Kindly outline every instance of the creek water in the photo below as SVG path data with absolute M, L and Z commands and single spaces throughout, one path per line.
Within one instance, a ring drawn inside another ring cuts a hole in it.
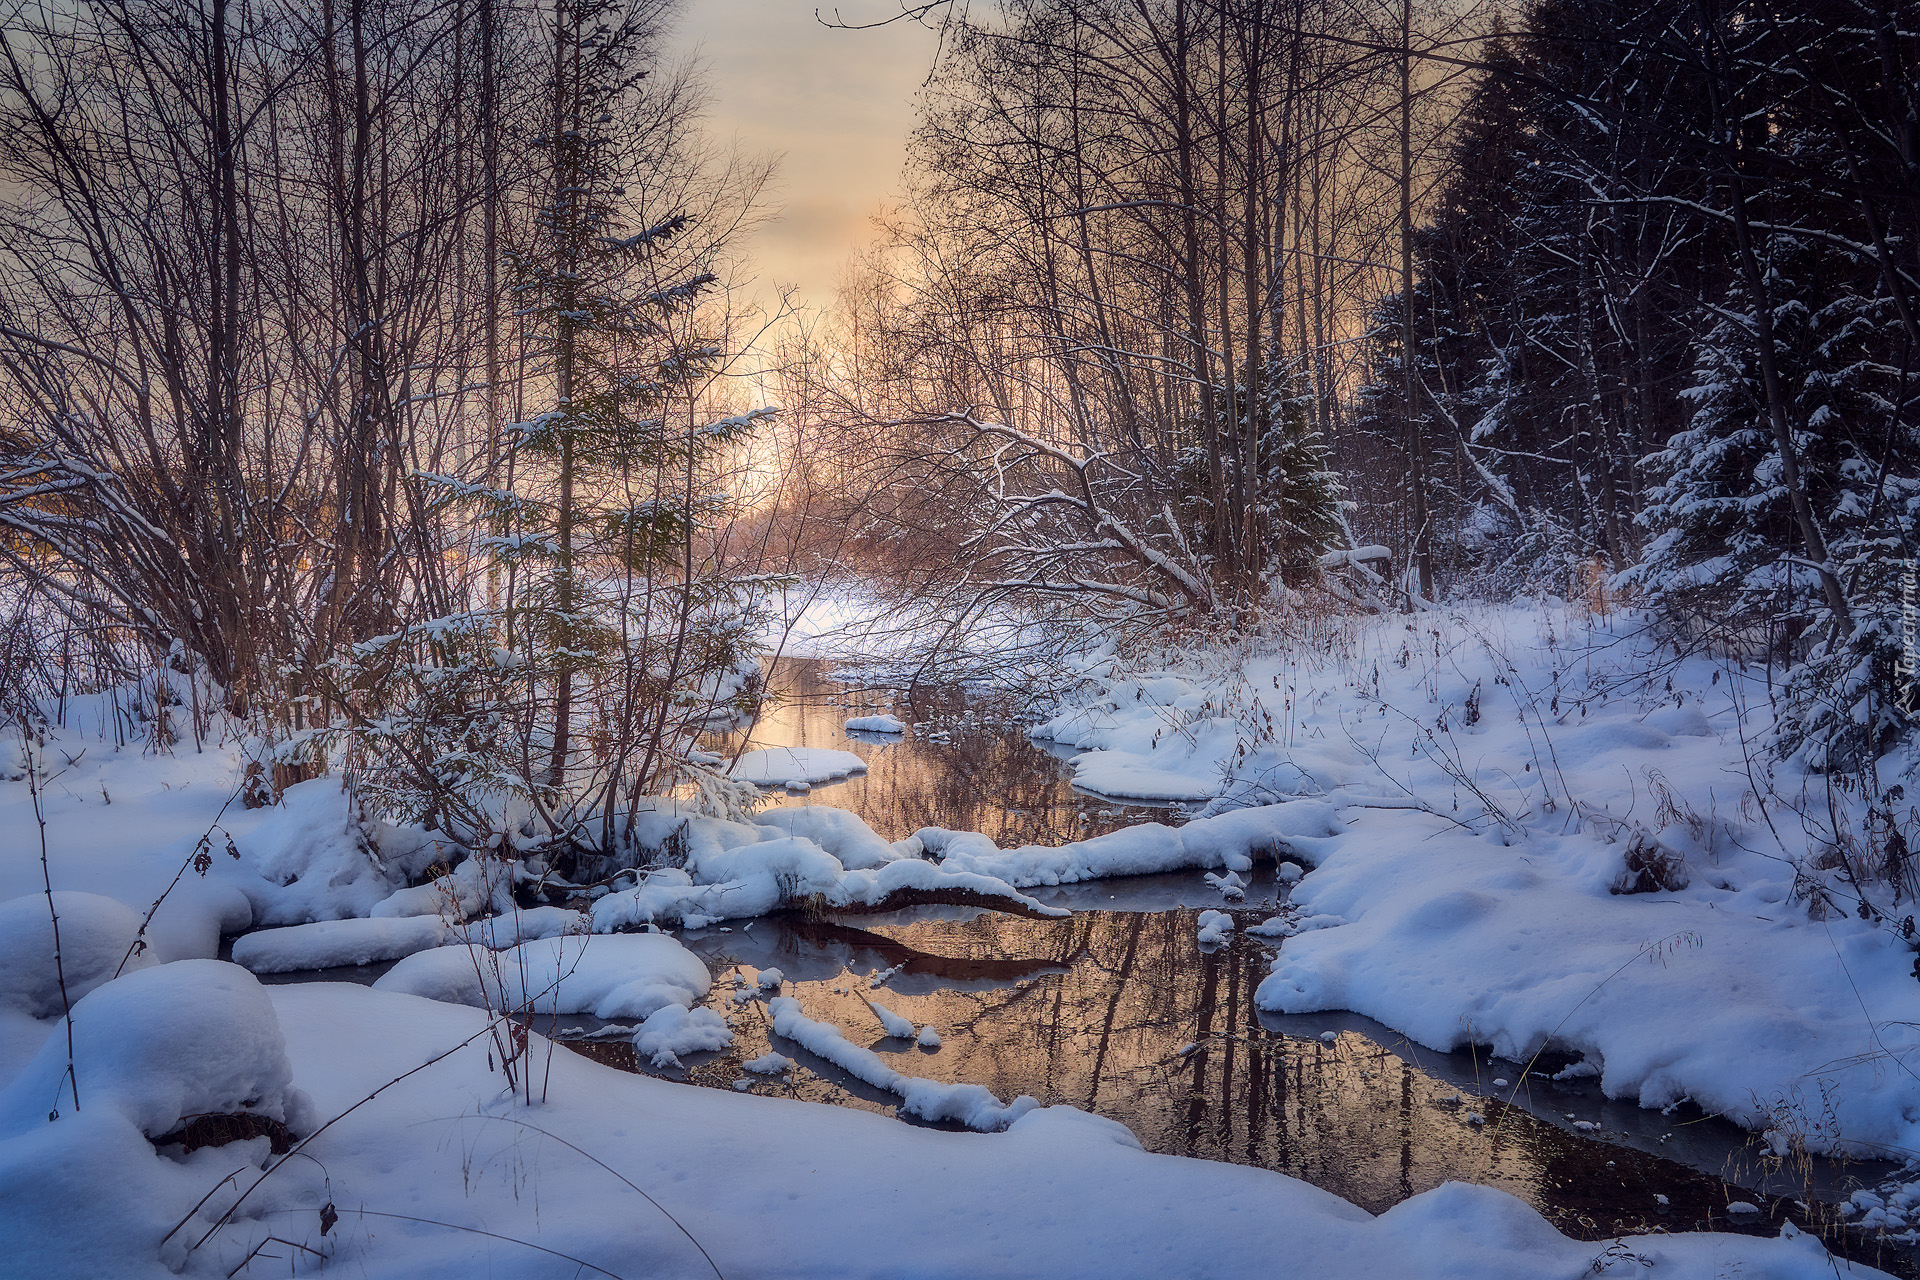
M 601 1030 L 588 1019 L 561 1017 L 554 1029 L 597 1058 L 697 1085 L 772 1093 L 892 1114 L 898 1101 L 771 1032 L 763 1003 L 745 996 L 759 970 L 777 967 L 810 1016 L 832 1022 L 905 1074 L 984 1084 L 1006 1100 L 1025 1093 L 1124 1121 L 1151 1151 L 1264 1166 L 1310 1181 L 1376 1213 L 1450 1179 L 1500 1186 L 1530 1203 L 1568 1234 L 1598 1241 L 1625 1233 L 1714 1229 L 1777 1233 L 1786 1219 L 1821 1234 L 1835 1249 L 1905 1275 L 1920 1275 L 1913 1254 L 1840 1229 L 1828 1205 L 1887 1175 L 1887 1165 L 1774 1161 L 1734 1125 L 1696 1111 L 1664 1114 L 1603 1098 L 1592 1080 L 1552 1081 L 1558 1062 L 1510 1063 L 1470 1052 L 1432 1053 L 1355 1014 L 1278 1017 L 1254 1011 L 1252 997 L 1278 946 L 1237 932 L 1226 946 L 1203 951 L 1195 942 L 1198 910 L 1229 908 L 1243 928 L 1269 916 L 1287 892 L 1268 866 L 1254 876 L 1244 903 L 1228 904 L 1197 873 L 1122 879 L 1034 892 L 1075 912 L 1058 922 L 946 907 L 829 920 L 784 916 L 681 934 L 716 974 L 714 1006 L 731 1014 L 737 1042 L 726 1053 L 690 1055 L 681 1069 L 642 1068 L 625 1039 L 574 1039 Z M 816 662 L 783 659 L 769 683 L 782 694 L 750 725 L 706 744 L 721 752 L 768 746 L 834 747 L 861 755 L 868 772 L 801 797 L 775 793 L 769 804 L 821 803 L 855 811 L 889 840 L 930 825 L 987 832 L 998 844 L 1059 843 L 1140 821 L 1179 821 L 1180 813 L 1075 791 L 1065 760 L 1024 737 L 1018 700 L 973 690 L 869 687 L 832 679 Z M 869 1001 L 940 1033 L 936 1051 L 884 1035 Z M 846 718 L 886 710 L 916 726 L 905 738 L 845 732 Z M 748 1075 L 742 1065 L 772 1049 L 799 1063 L 790 1079 Z M 1736 1200 L 1758 1206 L 1759 1215 L 1728 1213 Z

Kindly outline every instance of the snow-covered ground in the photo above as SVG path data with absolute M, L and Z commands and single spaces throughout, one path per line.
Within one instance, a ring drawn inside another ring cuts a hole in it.
M 0 1237 L 34 1277 L 286 1274 L 380 1277 L 561 1276 L 890 1277 L 1232 1276 L 1286 1273 L 1324 1277 L 1722 1276 L 1807 1280 L 1835 1273 L 1812 1237 L 1660 1236 L 1611 1247 L 1567 1240 L 1506 1193 L 1452 1183 L 1374 1218 L 1329 1194 L 1266 1170 L 1144 1153 L 1123 1126 L 1068 1107 L 1022 1108 L 1000 1134 L 941 1133 L 850 1110 L 694 1088 L 612 1071 L 531 1036 L 519 1048 L 517 1090 L 508 1083 L 485 1012 L 402 994 L 327 983 L 261 988 L 240 968 L 201 960 L 143 970 L 97 989 L 74 1012 L 81 1109 L 46 1115 L 59 1100 L 65 1041 L 51 1042 L 0 1096 Z M 150 1144 L 193 1111 L 246 1111 L 286 1122 L 298 1144 L 276 1159 L 267 1136 L 192 1152 Z
M 928 828 L 896 843 L 830 806 L 771 810 L 741 823 L 660 810 L 652 836 L 680 865 L 627 879 L 582 910 L 510 907 L 526 864 L 468 864 L 435 878 L 445 846 L 356 813 L 333 778 L 300 785 L 272 809 L 244 809 L 240 744 L 115 749 L 87 715 L 35 751 L 72 1025 L 72 1072 L 51 959 L 39 824 L 13 745 L 0 760 L 0 1229 L 36 1277 L 189 1274 L 823 1276 L 1303 1275 L 1326 1276 L 1831 1276 L 1835 1267 L 1810 1237 L 1658 1236 L 1611 1246 L 1572 1242 L 1504 1192 L 1450 1184 L 1373 1218 L 1328 1193 L 1264 1170 L 1147 1154 L 1113 1121 L 878 1070 L 906 1112 L 964 1120 L 989 1133 L 937 1132 L 866 1114 L 637 1078 L 594 1065 L 499 1020 L 516 1005 L 630 1018 L 638 1051 L 655 1062 L 728 1042 L 727 1007 L 673 939 L 632 929 L 754 916 L 782 902 L 873 903 L 900 889 L 984 893 L 1050 915 L 1020 890 L 1114 875 L 1198 868 L 1225 892 L 1263 856 L 1309 866 L 1282 917 L 1252 932 L 1283 939 L 1258 1003 L 1279 1012 L 1351 1008 L 1437 1047 L 1473 1042 L 1522 1059 L 1548 1044 L 1577 1053 L 1609 1093 L 1663 1106 L 1688 1098 L 1767 1133 L 1780 1150 L 1920 1150 L 1920 984 L 1898 922 L 1857 916 L 1816 844 L 1821 816 L 1783 775 L 1770 790 L 1748 755 L 1766 706 L 1737 667 L 1669 657 L 1630 622 L 1519 608 L 1350 622 L 1269 650 L 1165 655 L 1150 671 L 1105 657 L 1088 664 L 1085 695 L 1043 729 L 1086 750 L 1080 776 L 1154 796 L 1225 797 L 1185 826 L 1146 825 L 1058 847 L 997 848 L 980 834 Z M 221 935 L 250 929 L 233 954 L 263 971 L 406 955 L 377 990 L 324 982 L 262 988 L 245 968 L 215 960 Z M 750 998 L 813 1052 L 871 1069 L 849 1032 L 807 1015 L 770 974 Z M 202 1114 L 246 1113 L 266 1136 L 192 1150 L 151 1144 Z M 1918 1198 L 1891 1187 L 1871 1207 L 1888 1226 Z M 887 1035 L 913 1028 L 876 1006 Z
M 1635 617 L 1528 605 L 1342 622 L 1265 650 L 1171 654 L 1151 669 L 1103 657 L 1088 664 L 1086 694 L 1035 732 L 1079 747 L 1077 782 L 1112 795 L 1220 797 L 1210 811 L 1301 795 L 1334 820 L 1326 831 L 1297 828 L 1285 841 L 1290 856 L 1314 868 L 1294 890 L 1286 940 L 1256 1002 L 1272 1012 L 1348 1010 L 1371 1016 L 1433 1049 L 1478 1044 L 1523 1062 L 1547 1046 L 1577 1054 L 1608 1095 L 1663 1108 L 1687 1099 L 1765 1133 L 1775 1148 L 1906 1158 L 1920 1149 L 1920 982 L 1916 982 L 1911 899 L 1870 884 L 1865 908 L 1839 848 L 1860 837 L 1858 803 L 1764 757 L 1768 707 L 1757 673 L 1705 657 L 1679 658 Z M 967 858 L 966 867 L 1026 884 L 999 856 Z M 1914 765 L 1892 758 L 1882 765 L 1887 784 Z M 1292 812 L 1304 801 L 1228 815 Z

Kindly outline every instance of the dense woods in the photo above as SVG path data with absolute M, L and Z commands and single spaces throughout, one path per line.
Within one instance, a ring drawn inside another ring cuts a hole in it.
M 750 687 L 761 596 L 793 569 L 884 577 L 966 619 L 996 610 L 1138 637 L 1191 626 L 1254 631 L 1290 608 L 1419 609 L 1489 592 L 1618 598 L 1652 607 L 1681 644 L 1708 643 L 1778 668 L 1779 751 L 1860 773 L 1912 728 L 1910 595 L 1920 494 L 1914 379 L 1920 324 L 1920 111 L 1913 12 L 1881 0 L 1560 2 L 1507 11 L 1396 0 L 1018 0 L 987 11 L 912 10 L 944 28 L 911 143 L 904 203 L 827 316 L 778 348 L 780 420 L 726 380 L 745 339 L 725 293 L 768 171 L 701 140 L 698 79 L 659 55 L 670 12 L 661 5 L 104 2 L 11 16 L 0 88 L 6 260 L 0 283 L 0 538 L 8 705 L 153 670 L 202 671 L 230 711 L 259 718 L 265 763 L 291 778 L 345 746 L 381 805 L 472 835 L 497 827 L 502 796 L 531 807 L 546 837 L 610 853 L 644 794 L 703 776 L 691 734 Z

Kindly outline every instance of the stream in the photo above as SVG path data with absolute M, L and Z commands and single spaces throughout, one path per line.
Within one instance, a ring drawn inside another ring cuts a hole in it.
M 716 975 L 714 1005 L 732 1012 L 737 1043 L 725 1053 L 691 1055 L 684 1069 L 649 1074 L 893 1114 L 898 1101 L 771 1032 L 762 1001 L 729 998 L 773 966 L 810 1016 L 833 1022 L 905 1074 L 984 1084 L 1005 1100 L 1024 1093 L 1124 1121 L 1150 1151 L 1257 1165 L 1307 1180 L 1376 1213 L 1451 1179 L 1499 1186 L 1534 1206 L 1567 1235 L 1595 1240 L 1646 1231 L 1744 1230 L 1774 1234 L 1788 1218 L 1850 1255 L 1905 1275 L 1920 1275 L 1913 1251 L 1882 1246 L 1838 1229 L 1830 1205 L 1892 1172 L 1880 1163 L 1774 1160 L 1740 1128 L 1686 1105 L 1667 1114 L 1604 1098 L 1593 1080 L 1552 1081 L 1562 1062 L 1509 1063 L 1471 1052 L 1434 1053 L 1357 1014 L 1277 1016 L 1254 1011 L 1251 998 L 1279 945 L 1244 934 L 1283 902 L 1287 887 L 1259 867 L 1242 903 L 1228 904 L 1195 871 L 1029 891 L 1076 914 L 1066 921 L 1033 920 L 973 909 L 931 908 L 834 920 L 784 916 L 681 934 Z M 868 772 L 799 797 L 773 792 L 769 804 L 822 803 L 854 811 L 889 840 L 929 825 L 985 832 L 1001 845 L 1057 844 L 1142 821 L 1179 821 L 1179 812 L 1076 791 L 1066 757 L 1026 738 L 1018 705 L 1003 697 L 948 688 L 911 693 L 838 683 L 815 661 L 782 659 L 769 682 L 784 695 L 748 728 L 708 742 L 722 752 L 765 746 L 834 747 L 861 755 Z M 884 1035 L 868 1000 L 939 1033 L 937 1051 Z M 1225 946 L 1204 950 L 1195 943 L 1198 911 L 1226 907 L 1240 927 Z M 889 710 L 917 727 L 904 738 L 845 732 L 845 718 Z M 791 1081 L 746 1074 L 741 1065 L 772 1049 L 800 1064 Z M 627 1041 L 575 1044 L 628 1069 L 642 1069 Z M 1758 1204 L 1762 1215 L 1728 1215 L 1730 1201 Z M 591 1019 L 560 1018 L 560 1028 L 592 1032 Z
M 1596 1242 L 1631 1233 L 1708 1230 L 1777 1234 L 1786 1219 L 1821 1236 L 1832 1251 L 1920 1280 L 1920 1253 L 1842 1228 L 1832 1205 L 1893 1173 L 1888 1163 L 1772 1160 L 1747 1133 L 1686 1103 L 1667 1114 L 1604 1098 L 1593 1079 L 1551 1080 L 1565 1061 L 1507 1062 L 1474 1052 L 1432 1053 L 1364 1016 L 1259 1014 L 1251 1000 L 1280 943 L 1248 936 L 1244 929 L 1271 916 L 1288 892 L 1269 864 L 1252 873 L 1244 902 L 1227 904 L 1197 871 L 1029 890 L 1033 897 L 1074 911 L 1066 920 L 1035 920 L 972 908 L 934 907 L 833 919 L 789 914 L 677 933 L 715 975 L 710 1004 L 734 1023 L 734 1046 L 661 1072 L 639 1062 L 626 1027 L 576 1015 L 535 1017 L 533 1027 L 606 1064 L 702 1086 L 784 1096 L 894 1115 L 898 1100 L 771 1032 L 765 1002 L 748 997 L 760 969 L 777 968 L 810 1017 L 831 1022 L 903 1073 L 1073 1105 L 1126 1123 L 1149 1151 L 1255 1165 L 1296 1176 L 1376 1213 L 1452 1179 L 1497 1186 L 1528 1202 L 1567 1235 Z M 825 804 L 854 811 L 888 840 L 930 825 L 988 833 L 1000 846 L 1063 843 L 1143 821 L 1180 821 L 1178 810 L 1093 796 L 1073 788 L 1067 758 L 1025 738 L 1020 700 L 981 691 L 869 689 L 836 681 L 814 660 L 781 659 L 769 684 L 781 692 L 751 725 L 702 743 L 723 753 L 768 746 L 829 747 L 858 753 L 868 771 L 800 796 L 771 791 L 769 805 Z M 939 1033 L 939 1048 L 885 1036 L 869 1000 Z M 1239 926 L 1226 944 L 1204 950 L 1195 941 L 1200 910 L 1225 908 Z M 889 710 L 915 727 L 905 737 L 845 732 L 845 719 Z M 792 1076 L 749 1075 L 743 1065 L 773 1050 L 799 1064 Z M 386 965 L 264 979 L 373 981 Z M 1745 1201 L 1761 1212 L 1729 1215 L 1729 1203 Z

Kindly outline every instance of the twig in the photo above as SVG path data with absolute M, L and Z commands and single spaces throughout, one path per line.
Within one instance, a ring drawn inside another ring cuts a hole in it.
M 561 1144 L 606 1171 L 650 1203 L 679 1230 L 700 1253 L 719 1280 L 725 1280 L 724 1275 L 706 1250 L 686 1227 L 645 1190 L 601 1160 L 569 1141 L 545 1129 L 517 1117 L 488 1115 L 471 1116 L 476 1119 L 508 1123 L 530 1130 Z
M 32 737 L 24 717 L 20 723 L 29 792 L 38 830 L 40 861 L 43 874 L 43 885 L 51 923 L 54 961 L 61 1000 L 67 1052 L 65 1076 L 71 1087 L 75 1114 L 81 1111 L 75 1064 L 70 994 L 65 979 L 57 909 L 54 902 L 47 845 L 45 814 L 37 778 L 37 763 L 34 756 Z M 50 1119 L 58 1117 L 57 1090 Z

